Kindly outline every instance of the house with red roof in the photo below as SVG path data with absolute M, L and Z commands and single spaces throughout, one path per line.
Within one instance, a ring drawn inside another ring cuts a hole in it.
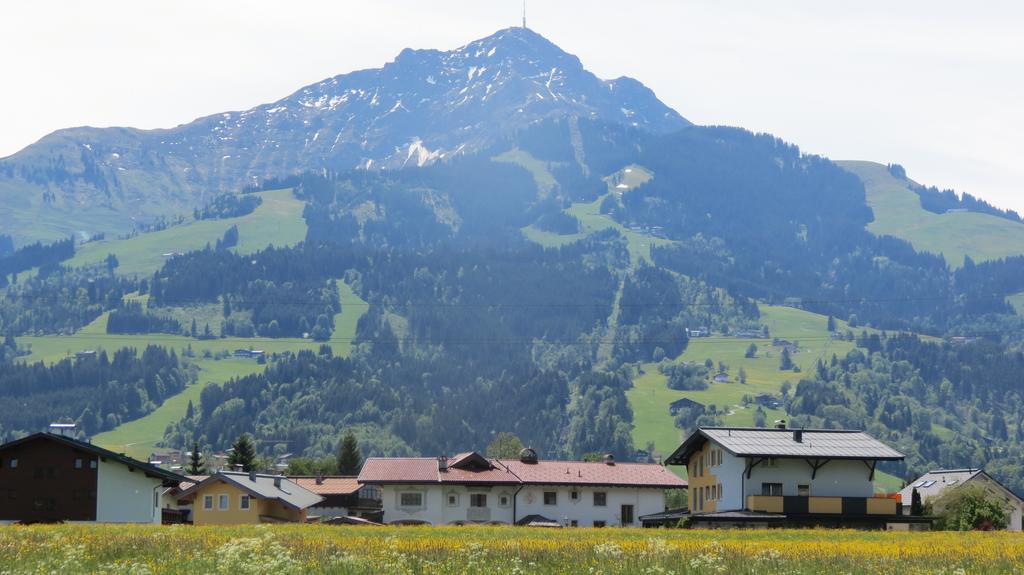
M 686 488 L 687 483 L 659 464 L 617 463 L 610 455 L 597 462 L 540 460 L 532 449 L 523 449 L 518 459 L 489 459 L 475 452 L 462 453 L 453 457 L 421 458 L 369 458 L 364 464 L 358 479 L 361 484 L 379 487 L 383 506 L 383 522 L 390 524 L 458 525 L 463 524 L 506 524 L 579 527 L 640 526 L 639 516 L 665 511 L 665 490 Z

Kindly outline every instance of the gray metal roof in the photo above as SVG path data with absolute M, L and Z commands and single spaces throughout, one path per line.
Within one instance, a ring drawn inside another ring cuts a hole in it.
M 322 501 L 323 497 L 304 488 L 282 476 L 259 474 L 252 475 L 244 472 L 235 472 L 221 471 L 211 476 L 187 490 L 181 496 L 186 496 L 192 494 L 211 482 L 219 480 L 236 486 L 258 498 L 274 500 L 278 500 L 298 510 L 305 509 Z M 275 483 L 278 479 L 280 483 L 280 488 Z
M 809 458 L 880 460 L 902 460 L 904 455 L 861 431 L 847 430 L 741 428 L 736 427 L 702 427 L 695 431 L 667 460 L 667 464 L 686 464 L 691 454 L 699 449 L 706 441 L 711 440 L 733 455 L 743 457 Z M 797 434 L 801 435 L 801 441 L 796 441 Z
M 900 491 L 904 505 L 909 505 L 912 499 L 912 492 L 916 488 L 923 502 L 939 495 L 947 488 L 957 487 L 973 480 L 980 479 L 987 480 L 1017 500 L 1019 504 L 1024 502 L 1020 497 L 980 469 L 974 468 L 961 469 L 935 470 L 927 472 Z

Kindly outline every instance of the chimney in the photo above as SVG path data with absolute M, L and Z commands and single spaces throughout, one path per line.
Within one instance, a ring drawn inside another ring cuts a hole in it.
M 274 479 L 274 484 L 275 488 L 280 489 L 281 489 L 281 484 L 282 480 L 281 476 L 275 476 Z
M 257 481 L 256 480 L 256 471 L 254 470 L 250 470 L 249 475 L 249 480 L 253 482 Z
M 438 470 L 441 472 L 446 472 L 448 468 L 448 460 L 447 456 L 443 455 L 438 458 Z
M 793 433 L 793 438 L 794 442 L 801 443 L 802 443 L 803 439 L 803 431 L 801 430 L 794 430 Z
M 316 485 L 322 485 L 324 480 L 324 477 L 322 473 L 318 475 L 316 479 Z
M 775 421 L 776 425 L 776 429 L 785 430 L 786 428 L 786 420 L 782 419 L 781 420 L 777 420 Z
M 603 460 L 606 465 L 614 465 L 615 463 L 614 457 L 612 453 L 607 453 L 606 455 L 605 453 Z

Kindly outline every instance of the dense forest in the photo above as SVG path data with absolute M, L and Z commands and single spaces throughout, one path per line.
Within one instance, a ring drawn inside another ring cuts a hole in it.
M 174 351 L 155 346 L 148 346 L 140 352 L 134 348 L 118 349 L 111 358 L 102 350 L 88 356 L 64 359 L 49 366 L 42 364 L 7 363 L 0 365 L 0 441 L 43 430 L 52 422 L 75 422 L 82 433 L 89 435 L 116 427 L 122 422 L 135 419 L 153 410 L 167 398 L 179 393 L 194 380 L 194 373 L 181 362 Z
M 305 204 L 306 240 L 298 245 L 236 254 L 237 228 L 231 227 L 217 244 L 169 259 L 151 277 L 119 277 L 116 257 L 98 266 L 70 269 L 64 263 L 75 251 L 71 241 L 15 249 L 0 239 L 1 293 L 0 397 L 25 398 L 0 414 L 6 436 L 36 429 L 42 420 L 74 419 L 90 434 L 148 412 L 192 377 L 172 352 L 152 351 L 62 361 L 51 367 L 17 364 L 18 336 L 71 333 L 109 311 L 109 333 L 187 333 L 199 337 L 298 337 L 338 344 L 334 317 L 342 310 L 337 282 L 344 281 L 365 303 L 350 358 L 333 357 L 328 344 L 319 351 L 272 356 L 265 372 L 205 387 L 199 405 L 170 429 L 165 442 L 226 448 L 241 432 L 253 433 L 263 450 L 322 456 L 331 453 L 343 428 L 354 428 L 368 454 L 432 454 L 484 448 L 496 432 L 510 431 L 549 457 L 575 457 L 602 450 L 633 459 L 632 414 L 625 393 L 638 363 L 675 358 L 689 346 L 688 328 L 726 334 L 763 330 L 757 303 L 787 304 L 891 332 L 888 336 L 860 334 L 855 351 L 793 376 L 780 399 L 798 425 L 864 428 L 908 453 L 908 461 L 888 469 L 903 476 L 933 466 L 980 465 L 1022 487 L 1020 384 L 1024 325 L 1005 298 L 1024 289 L 1024 257 L 966 265 L 953 272 L 938 255 L 917 252 L 905 241 L 871 235 L 864 228 L 872 218 L 860 181 L 831 163 L 769 136 L 729 128 L 694 127 L 666 136 L 652 136 L 628 128 L 581 120 L 575 125 L 555 120 L 532 127 L 487 153 L 408 170 L 305 173 L 262 183 L 266 188 L 290 187 Z M 581 220 L 562 211 L 573 202 L 592 202 L 603 196 L 602 211 L 620 225 L 654 229 L 666 243 L 637 261 L 627 236 L 610 227 L 555 248 L 525 240 L 520 229 L 528 225 L 564 236 L 584 230 Z M 178 323 L 167 309 L 202 304 L 223 309 L 222 331 L 201 335 Z M 685 364 L 663 368 L 671 388 L 689 390 L 705 387 L 715 365 Z M 655 178 L 617 197 L 601 178 L 633 163 L 653 171 Z M 237 217 L 258 206 L 244 194 L 217 200 L 193 214 L 197 218 Z M 523 150 L 546 163 L 552 180 L 540 186 L 528 169 L 490 157 L 509 149 Z M 683 427 L 723 420 L 718 407 L 682 407 L 676 418 Z M 952 343 L 926 342 L 900 329 L 947 337 Z M 146 307 L 124 297 L 135 292 L 149 296 Z

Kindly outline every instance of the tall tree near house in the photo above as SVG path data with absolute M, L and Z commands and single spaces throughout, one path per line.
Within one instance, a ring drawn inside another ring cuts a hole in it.
M 186 472 L 190 475 L 203 475 L 207 473 L 206 467 L 199 450 L 199 445 L 197 441 L 193 441 L 192 448 L 190 455 L 190 460 Z
M 361 452 L 356 438 L 352 431 L 346 431 L 339 444 L 339 448 L 337 460 L 338 472 L 342 475 L 357 475 L 361 468 L 363 462 Z
M 240 466 L 242 471 L 253 471 L 256 458 L 255 446 L 249 434 L 244 433 L 237 438 L 232 447 L 232 452 L 228 459 L 228 463 L 230 467 L 235 468 Z
M 519 457 L 519 453 L 524 447 L 520 439 L 515 435 L 509 432 L 499 432 L 494 438 L 488 446 L 486 450 L 486 456 L 490 458 L 510 459 Z
M 922 503 L 922 499 L 916 487 L 912 490 L 911 503 L 911 516 L 920 516 L 924 514 L 924 508 Z

